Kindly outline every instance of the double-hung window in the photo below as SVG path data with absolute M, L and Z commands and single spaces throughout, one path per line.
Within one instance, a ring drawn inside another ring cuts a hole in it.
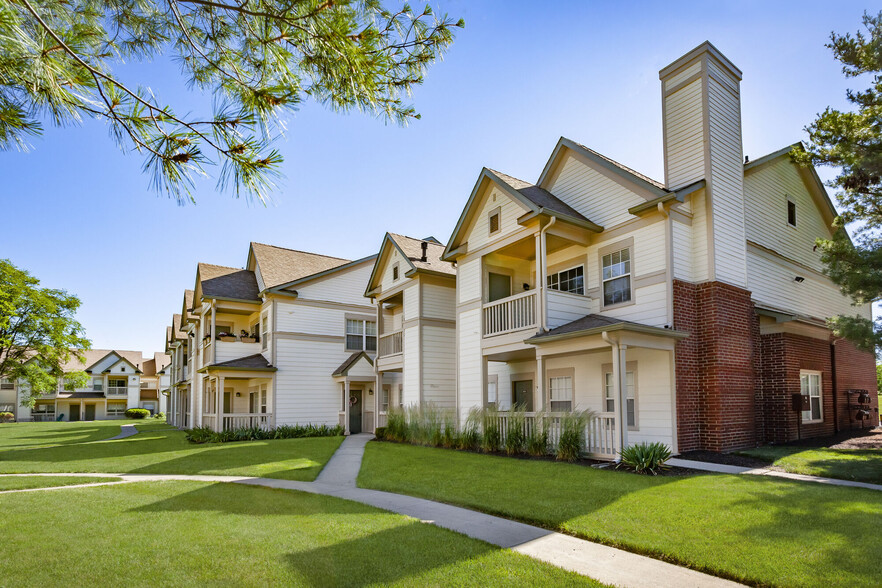
M 269 313 L 267 312 L 262 314 L 261 319 L 261 340 L 262 350 L 268 350 L 269 318 Z
M 0 390 L 10 390 L 14 389 L 14 384 L 11 379 L 6 378 L 2 378 L 1 380 L 0 378 Z
M 498 375 L 488 375 L 487 388 L 487 401 L 489 405 L 496 405 L 498 402 Z
M 818 422 L 822 422 L 823 418 L 821 394 L 821 372 L 800 371 L 800 390 L 801 394 L 809 398 L 809 408 L 802 412 L 802 423 Z
M 376 351 L 377 337 L 376 322 L 372 321 L 357 319 L 346 319 L 346 339 L 345 343 L 347 351 L 366 351 L 371 352 Z
M 627 425 L 629 429 L 636 429 L 637 425 L 636 414 L 636 380 L 635 371 L 628 369 L 626 373 L 625 381 L 627 402 L 625 414 Z M 610 371 L 605 371 L 604 376 L 604 411 L 612 413 L 616 411 L 616 398 L 613 373 Z
M 550 373 L 549 381 L 550 403 L 550 408 L 552 412 L 567 412 L 572 410 L 573 406 L 573 374 L 566 375 L 555 373 Z
M 582 295 L 584 294 L 584 266 L 580 265 L 569 269 L 554 273 L 547 276 L 547 285 L 550 289 Z
M 390 386 L 383 386 L 382 390 L 381 403 L 380 411 L 384 413 L 388 413 L 391 390 Z
M 631 284 L 631 251 L 628 247 L 602 256 L 602 281 L 603 305 L 608 306 L 628 302 L 632 299 Z

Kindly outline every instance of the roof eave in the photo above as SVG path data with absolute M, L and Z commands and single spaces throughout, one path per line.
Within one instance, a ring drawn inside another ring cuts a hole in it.
M 322 277 L 329 275 L 336 272 L 346 270 L 376 258 L 376 253 L 338 266 L 288 282 L 264 289 L 260 294 L 269 293 L 280 293 L 281 290 L 294 286 Z
M 628 209 L 629 214 L 637 216 L 645 212 L 656 210 L 659 204 L 666 204 L 672 201 L 684 202 L 686 196 L 706 187 L 706 179 L 701 179 L 674 192 L 670 192 L 659 197 Z
M 614 323 L 614 324 L 595 327 L 551 336 L 547 335 L 535 335 L 523 341 L 532 345 L 538 345 L 558 341 L 575 338 L 600 334 L 603 332 L 626 330 L 631 332 L 678 339 L 683 339 L 689 336 L 689 333 L 670 329 L 624 323 Z

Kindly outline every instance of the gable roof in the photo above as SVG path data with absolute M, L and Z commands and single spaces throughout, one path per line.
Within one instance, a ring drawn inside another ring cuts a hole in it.
M 173 341 L 186 340 L 187 336 L 186 332 L 182 330 L 182 322 L 180 314 L 174 314 L 171 328 L 173 337 Z
M 533 344 L 539 344 L 559 339 L 596 334 L 605 331 L 626 330 L 680 339 L 687 337 L 688 333 L 643 324 L 612 317 L 596 314 L 590 314 L 550 330 L 544 333 L 540 333 L 529 338 L 525 342 Z
M 261 353 L 213 364 L 200 368 L 197 372 L 203 372 L 211 370 L 220 369 L 250 371 L 277 371 L 277 368 L 271 365 Z
M 109 349 L 91 349 L 82 351 L 84 361 L 79 361 L 75 356 L 63 366 L 63 372 L 82 371 L 89 371 L 98 363 L 109 356 L 114 355 L 121 360 L 125 360 L 133 367 L 140 372 L 143 361 L 142 353 L 139 351 L 117 350 Z
M 249 301 L 260 301 L 257 283 L 253 272 L 242 269 L 203 263 L 199 263 L 197 270 L 197 289 L 201 289 L 202 298 L 222 298 Z
M 530 213 L 535 215 L 544 214 L 558 218 L 595 232 L 600 232 L 604 229 L 583 216 L 549 192 L 540 187 L 485 167 L 482 170 L 450 238 L 441 259 L 446 261 L 450 259 L 452 251 L 459 246 L 459 241 L 472 216 L 472 209 L 476 204 L 486 182 L 492 182 Z
M 369 355 L 364 351 L 354 353 L 348 358 L 333 372 L 332 377 L 338 377 L 347 375 L 349 370 L 358 363 L 359 359 L 365 358 L 371 367 L 374 365 Z
M 142 366 L 143 376 L 155 376 L 161 374 L 170 363 L 170 356 L 156 352 L 152 358 L 144 360 Z
M 249 253 L 249 265 L 252 257 L 256 263 L 256 271 L 259 271 L 264 285 L 264 289 L 267 290 L 351 263 L 350 260 L 279 247 L 255 242 L 251 242 Z
M 599 166 L 613 173 L 621 178 L 647 190 L 657 197 L 670 192 L 664 184 L 595 151 L 582 144 L 565 137 L 560 137 L 538 180 L 538 185 L 544 185 L 561 151 L 566 148 L 580 154 Z
M 386 252 L 393 248 L 404 258 L 410 269 L 404 271 L 404 275 L 409 277 L 419 271 L 431 272 L 456 277 L 456 268 L 451 262 L 443 261 L 444 246 L 433 237 L 418 239 L 402 235 L 387 232 L 385 236 L 368 281 L 365 293 L 366 297 L 378 286 L 377 279 L 381 277 L 381 266 L 386 258 Z M 422 261 L 422 243 L 426 243 L 426 261 Z
M 194 305 L 194 290 L 189 289 L 185 289 L 184 293 L 182 311 L 182 316 L 186 320 L 197 317 L 193 311 Z

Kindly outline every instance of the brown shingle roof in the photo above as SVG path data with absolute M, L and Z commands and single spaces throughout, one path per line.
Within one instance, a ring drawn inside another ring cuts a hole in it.
M 170 356 L 160 353 L 154 353 L 154 357 L 149 359 L 145 359 L 141 368 L 144 376 L 156 376 L 158 372 L 162 371 L 162 369 L 170 363 Z
M 567 139 L 574 144 L 611 164 L 636 177 L 662 190 L 667 190 L 664 184 L 634 170 L 593 150 L 578 142 Z
M 444 246 L 431 237 L 424 239 L 417 239 L 407 236 L 389 233 L 390 237 L 401 250 L 408 258 L 415 268 L 429 270 L 456 276 L 456 270 L 452 263 L 440 260 L 444 250 Z M 427 243 L 427 261 L 421 261 L 422 253 L 422 242 Z
M 203 297 L 214 298 L 229 298 L 241 300 L 256 301 L 260 300 L 256 279 L 252 271 L 203 263 L 198 263 L 198 273 Z
M 275 371 L 275 369 L 266 359 L 263 354 L 256 354 L 223 362 L 215 363 L 200 369 L 199 371 L 205 371 L 209 369 L 237 368 L 242 369 L 269 370 Z
M 137 369 L 141 370 L 143 361 L 142 353 L 139 351 L 115 350 L 107 349 L 91 349 L 83 352 L 85 361 L 81 362 L 74 357 L 63 366 L 63 371 L 68 372 L 90 369 L 95 363 L 101 360 L 111 353 L 115 353 L 133 364 Z
M 182 311 L 187 319 L 191 318 L 195 318 L 196 314 L 190 311 L 193 309 L 194 303 L 194 291 L 190 289 L 185 289 L 184 294 L 183 306 Z
M 536 205 L 552 212 L 556 212 L 580 220 L 588 220 L 586 217 L 574 209 L 546 190 L 535 185 L 503 173 L 487 168 L 495 175 L 530 201 Z
M 259 271 L 264 283 L 264 288 L 268 289 L 297 280 L 347 264 L 349 260 L 252 242 L 251 247 Z
M 173 315 L 173 324 L 171 328 L 174 336 L 174 340 L 186 340 L 187 337 L 186 332 L 183 331 L 181 327 L 182 320 L 181 319 L 181 315 L 177 313 Z

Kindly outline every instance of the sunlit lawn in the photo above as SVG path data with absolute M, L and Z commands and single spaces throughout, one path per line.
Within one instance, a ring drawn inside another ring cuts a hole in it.
M 94 483 L 118 481 L 121 478 L 76 476 L 0 476 L 0 491 L 5 491 L 27 489 L 57 487 Z
M 763 584 L 789 586 L 878 586 L 882 573 L 882 541 L 876 540 L 882 515 L 882 492 L 753 476 L 701 475 L 681 477 L 648 477 L 575 465 L 499 457 L 397 444 L 372 442 L 368 445 L 358 482 L 360 486 L 433 499 L 529 522 L 582 537 L 652 555 L 732 578 Z
M 520 555 L 419 521 L 335 498 L 242 485 L 187 482 L 141 482 L 112 486 L 0 495 L 0 534 L 3 538 L 2 586 L 278 586 L 342 586 L 392 585 L 413 586 L 550 586 L 583 585 L 598 586 L 592 581 Z M 36 557 L 46 551 L 52 557 Z
M 75 472 L 237 475 L 267 477 L 307 481 L 314 479 L 342 441 L 342 437 L 276 440 L 197 445 L 187 442 L 183 432 L 172 428 L 163 422 L 133 421 L 141 433 L 130 438 L 113 441 L 98 441 L 118 434 L 120 421 L 98 421 L 85 423 L 19 423 L 0 426 L 0 473 Z
M 795 446 L 765 446 L 759 448 L 738 452 L 743 454 L 763 460 L 781 468 L 787 472 L 882 484 L 882 450 L 873 449 L 852 450 L 848 449 L 810 448 Z

